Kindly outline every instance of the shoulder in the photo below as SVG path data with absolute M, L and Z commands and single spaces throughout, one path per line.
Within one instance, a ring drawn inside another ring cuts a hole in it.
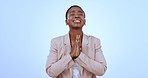
M 90 35 L 86 35 L 88 40 L 91 40 L 95 42 L 98 41 L 96 42 L 100 42 L 100 38 Z
M 101 45 L 101 43 L 100 38 L 90 35 L 87 35 L 87 39 L 89 44 L 94 45 L 96 47 L 100 47 Z
M 58 42 L 63 40 L 65 36 L 66 35 L 60 35 L 62 36 L 58 36 L 51 39 L 51 42 Z

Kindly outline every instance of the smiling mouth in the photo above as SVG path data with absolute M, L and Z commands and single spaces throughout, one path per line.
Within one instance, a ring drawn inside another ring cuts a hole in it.
M 76 23 L 80 23 L 81 21 L 77 19 L 74 19 L 73 22 Z

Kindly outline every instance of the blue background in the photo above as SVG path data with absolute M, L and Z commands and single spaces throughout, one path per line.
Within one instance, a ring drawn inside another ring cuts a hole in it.
M 45 67 L 47 55 L 49 54 L 50 40 L 55 37 L 68 33 L 68 27 L 65 23 L 65 12 L 71 5 L 75 4 L 79 5 L 83 8 L 86 13 L 86 25 L 83 30 L 85 34 L 92 35 L 97 37 L 101 39 L 102 48 L 108 65 L 108 68 L 104 76 L 97 78 L 148 78 L 148 60 L 147 62 L 148 56 L 148 4 L 148 0 L 53 0 L 55 1 L 49 0 L 1 0 L 0 3 L 0 78 L 49 78 L 45 71 Z

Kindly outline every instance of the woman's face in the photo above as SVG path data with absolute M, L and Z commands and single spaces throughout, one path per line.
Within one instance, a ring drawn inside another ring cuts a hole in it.
M 84 26 L 85 22 L 84 12 L 78 7 L 73 7 L 69 10 L 67 18 L 68 17 L 67 21 L 66 19 L 67 26 L 68 25 L 72 28 L 82 28 Z

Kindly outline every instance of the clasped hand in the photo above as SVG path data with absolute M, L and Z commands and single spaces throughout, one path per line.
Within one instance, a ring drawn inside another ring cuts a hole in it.
M 71 43 L 72 47 L 71 49 L 70 56 L 73 58 L 71 59 L 76 59 L 80 54 L 81 43 L 80 36 L 81 35 L 76 35 L 76 40 L 71 42 L 72 44 Z

